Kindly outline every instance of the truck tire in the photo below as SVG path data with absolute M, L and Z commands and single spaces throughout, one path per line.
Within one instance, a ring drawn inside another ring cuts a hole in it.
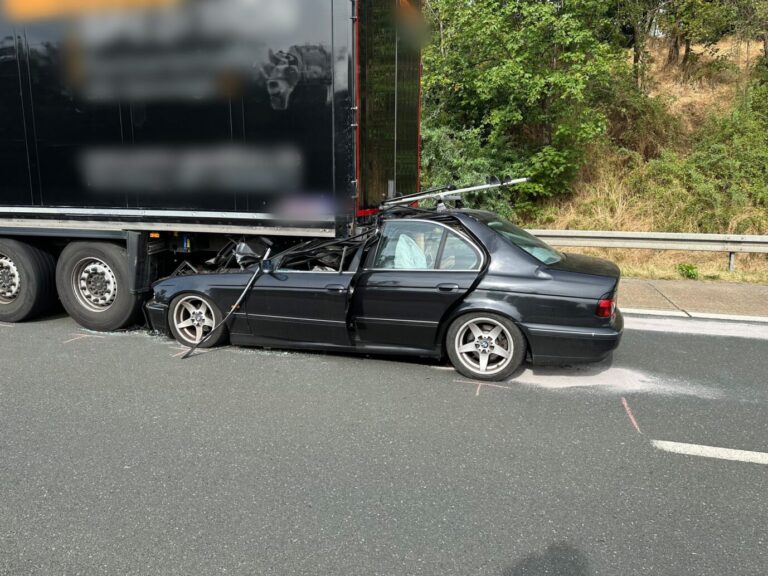
M 68 314 L 83 327 L 98 331 L 111 331 L 123 328 L 134 321 L 140 309 L 142 302 L 141 298 L 131 293 L 129 289 L 131 274 L 127 252 L 125 248 L 114 244 L 102 242 L 76 242 L 68 245 L 60 255 L 56 269 L 56 283 L 60 300 Z
M 55 261 L 51 254 L 31 245 L 10 239 L 0 239 L 0 322 L 19 322 L 33 318 L 51 310 L 56 301 L 56 294 L 54 277 Z

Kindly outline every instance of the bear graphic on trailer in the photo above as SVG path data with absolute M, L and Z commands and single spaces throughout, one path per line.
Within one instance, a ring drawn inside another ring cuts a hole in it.
M 310 45 L 292 46 L 286 51 L 269 51 L 269 61 L 263 67 L 262 72 L 265 78 L 271 105 L 274 110 L 287 110 L 294 100 L 308 100 L 314 102 L 323 99 L 330 104 L 333 86 L 333 76 L 331 52 L 322 46 Z

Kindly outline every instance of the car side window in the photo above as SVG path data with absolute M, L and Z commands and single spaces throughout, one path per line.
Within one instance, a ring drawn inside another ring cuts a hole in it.
M 477 251 L 470 243 L 453 232 L 449 232 L 446 238 L 443 250 L 438 267 L 441 270 L 477 270 L 481 263 L 480 256 Z
M 395 222 L 389 222 L 384 226 L 382 239 L 374 263 L 374 269 L 407 269 L 412 270 L 425 269 L 423 270 L 434 269 L 440 248 L 443 236 L 446 232 L 445 228 L 439 225 L 427 222 L 413 221 L 399 221 Z

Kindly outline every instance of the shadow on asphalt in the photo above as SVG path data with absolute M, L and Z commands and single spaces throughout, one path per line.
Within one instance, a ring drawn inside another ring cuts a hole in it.
M 578 549 L 566 543 L 562 542 L 550 545 L 543 553 L 529 555 L 514 565 L 503 570 L 502 576 L 588 576 L 593 573 L 589 568 L 589 563 L 585 554 Z
M 69 316 L 63 309 L 58 301 L 57 301 L 55 309 L 45 314 L 28 319 L 23 321 L 23 324 L 28 325 L 37 324 L 55 320 L 69 318 Z

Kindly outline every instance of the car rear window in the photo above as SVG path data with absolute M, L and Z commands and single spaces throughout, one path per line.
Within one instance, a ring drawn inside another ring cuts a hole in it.
M 505 220 L 497 217 L 496 219 L 486 220 L 486 225 L 507 240 L 525 251 L 544 264 L 553 264 L 562 260 L 563 256 L 562 254 L 547 244 L 524 230 Z
M 446 237 L 443 251 L 438 268 L 442 270 L 474 270 L 478 268 L 480 264 L 480 257 L 477 251 L 466 241 L 452 232 L 447 232 L 448 236 Z

